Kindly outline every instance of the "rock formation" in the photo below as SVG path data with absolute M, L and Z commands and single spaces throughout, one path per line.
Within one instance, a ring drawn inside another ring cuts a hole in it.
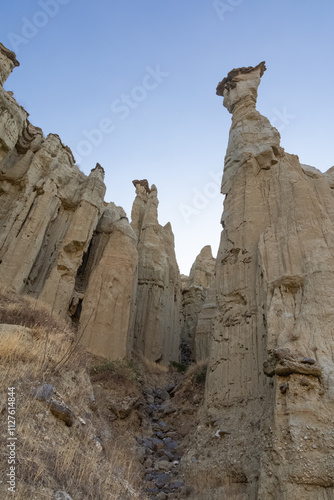
M 137 238 L 127 219 L 124 210 L 110 202 L 99 221 L 88 252 L 77 275 L 76 288 L 75 311 L 79 305 L 82 312 L 78 314 L 79 320 L 79 334 L 83 336 L 83 342 L 90 352 L 111 359 L 122 359 L 132 355 L 133 338 L 132 323 L 134 312 L 134 305 L 137 287 L 138 254 L 137 249 Z
M 141 353 L 148 359 L 156 362 L 161 361 L 166 363 L 171 360 L 179 361 L 180 331 L 179 317 L 180 305 L 180 277 L 174 249 L 174 237 L 169 223 L 164 226 L 159 225 L 157 209 L 158 205 L 157 190 L 153 184 L 150 189 L 146 180 L 142 181 L 134 181 L 136 189 L 136 196 L 132 210 L 132 220 L 131 225 L 138 238 L 138 285 L 136 301 L 136 309 L 134 327 L 134 350 Z
M 193 360 L 199 361 L 208 356 L 208 348 L 204 347 L 209 342 L 207 333 L 199 333 L 198 338 L 198 345 L 196 350 L 195 332 L 197 328 L 198 318 L 201 311 L 207 295 L 207 291 L 213 279 L 215 266 L 215 260 L 212 255 L 212 251 L 210 246 L 205 246 L 197 257 L 191 269 L 189 277 L 183 282 L 182 291 L 181 330 L 181 361 L 186 364 Z
M 111 359 L 120 359 L 140 353 L 150 359 L 168 361 L 179 359 L 179 319 L 180 297 L 179 273 L 174 250 L 174 239 L 170 224 L 160 226 L 157 219 L 157 192 L 154 186 L 150 189 L 147 181 L 135 181 L 138 193 L 134 203 L 132 229 L 122 208 L 104 202 L 105 187 L 103 169 L 98 163 L 88 177 L 79 170 L 70 149 L 53 133 L 45 138 L 41 129 L 28 122 L 28 114 L 15 100 L 12 93 L 4 91 L 2 84 L 18 63 L 14 54 L 0 44 L 0 255 L 0 284 L 49 304 L 53 314 L 57 314 L 77 325 L 79 337 L 91 353 Z
M 215 277 L 213 277 L 212 281 L 206 292 L 206 296 L 198 315 L 195 332 L 194 345 L 194 358 L 196 362 L 203 361 L 209 358 L 215 323 L 216 314 L 217 310 Z
M 332 321 L 334 310 L 333 282 L 334 274 L 334 214 L 332 169 L 325 174 L 314 168 L 302 166 L 297 156 L 285 153 L 280 146 L 280 134 L 256 109 L 257 89 L 266 64 L 260 62 L 258 66 L 234 70 L 217 86 L 217 94 L 224 97 L 224 105 L 233 116 L 225 162 L 222 191 L 226 195 L 222 220 L 223 229 L 216 270 L 217 315 L 206 386 L 206 408 L 202 418 L 213 419 L 217 429 L 202 426 L 193 440 L 193 447 L 200 451 L 196 465 L 189 465 L 190 475 L 207 486 L 207 493 L 199 498 L 262 499 L 313 499 L 334 498 L 334 442 L 333 423 L 334 401 L 334 377 Z M 209 442 L 211 458 L 207 458 Z

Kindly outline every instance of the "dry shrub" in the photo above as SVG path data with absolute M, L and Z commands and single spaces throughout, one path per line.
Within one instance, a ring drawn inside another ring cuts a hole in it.
M 126 385 L 128 383 L 131 385 L 136 385 L 139 380 L 140 376 L 137 366 L 131 361 L 127 360 L 112 360 L 114 361 L 102 360 L 101 359 L 92 364 L 89 371 L 92 382 L 112 381 L 118 384 Z
M 181 393 L 187 393 L 191 394 L 193 390 L 196 390 L 202 392 L 204 391 L 208 362 L 208 360 L 206 359 L 190 365 L 185 374 L 181 382 L 178 387 L 178 391 Z
M 39 435 L 27 435 L 19 451 L 19 472 L 20 482 L 54 490 L 63 489 L 74 496 L 73 492 L 80 492 L 80 497 L 86 500 L 133 499 L 140 499 L 144 498 L 139 492 L 141 478 L 136 476 L 132 461 L 126 449 L 118 442 L 113 443 L 113 450 L 109 452 L 107 461 L 103 452 L 97 450 L 93 441 L 79 440 L 70 439 L 62 445 L 49 443 L 45 444 L 43 433 Z M 19 500 L 25 500 L 25 496 L 15 496 Z
M 58 329 L 65 324 L 58 318 L 52 315 L 52 312 L 47 305 L 42 305 L 36 300 L 26 296 L 21 296 L 10 290 L 0 286 L 0 324 L 9 324 L 25 326 L 31 328 L 40 327 L 48 329 Z
M 149 373 L 155 374 L 164 373 L 168 373 L 169 369 L 167 365 L 164 365 L 153 361 L 148 359 L 143 356 L 139 356 L 139 361 Z
M 4 325 L 0 331 L 0 355 L 2 366 L 1 375 L 14 382 L 17 377 L 35 377 L 40 376 L 44 377 L 49 373 L 53 373 L 69 360 L 74 367 L 82 355 L 80 349 L 75 348 L 75 333 L 67 323 L 58 317 L 54 317 L 46 306 L 40 306 L 35 300 L 17 295 L 10 291 L 0 288 L 0 324 Z M 3 377 L 1 382 L 6 385 Z
M 208 364 L 208 359 L 204 359 L 206 360 L 199 361 L 189 366 L 188 370 L 186 372 L 184 380 L 186 381 L 189 379 L 194 379 L 196 380 L 203 372 L 206 373 Z

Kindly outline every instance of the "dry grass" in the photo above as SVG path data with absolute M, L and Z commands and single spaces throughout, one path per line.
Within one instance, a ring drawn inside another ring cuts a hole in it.
M 104 360 L 100 360 L 97 362 L 92 363 L 89 371 L 91 378 L 92 382 L 99 382 L 107 380 L 115 383 L 116 384 L 121 384 L 125 385 L 127 382 L 131 385 L 137 385 L 140 378 L 140 374 L 138 368 L 132 361 L 124 360 L 118 360 L 110 361 Z
M 206 360 L 200 361 L 189 366 L 182 380 L 182 381 L 178 387 L 178 391 L 181 393 L 187 393 L 191 394 L 195 391 L 205 392 L 204 391 L 205 384 L 208 362 L 207 358 Z
M 148 373 L 156 374 L 167 373 L 169 372 L 169 369 L 167 365 L 162 365 L 164 364 L 157 363 L 148 359 L 143 356 L 138 357 L 139 361 L 144 367 Z
M 0 383 L 6 385 L 6 379 L 15 382 L 17 375 L 21 378 L 27 376 L 44 378 L 50 373 L 54 373 L 60 366 L 75 344 L 75 333 L 65 322 L 59 318 L 54 317 L 46 306 L 39 306 L 35 300 L 16 295 L 13 292 L 0 288 L 0 324 L 13 326 L 4 329 L 0 335 L 0 355 L 2 366 Z M 77 365 L 78 359 L 83 353 L 76 349 L 76 354 L 70 358 L 73 366 Z
M 92 414 L 89 405 L 89 397 L 92 390 L 91 383 L 85 367 L 87 356 L 77 344 L 75 332 L 64 321 L 54 317 L 46 307 L 42 307 L 34 300 L 16 295 L 2 288 L 0 294 L 0 397 L 2 404 L 6 400 L 7 388 L 15 385 L 17 402 L 17 481 L 16 500 L 37 499 L 52 499 L 54 491 L 63 490 L 72 496 L 73 500 L 145 499 L 140 492 L 141 480 L 129 444 L 123 439 L 105 439 L 103 450 L 94 437 L 111 430 L 106 428 L 98 415 Z M 51 414 L 46 402 L 37 401 L 33 396 L 33 390 L 42 382 L 51 383 L 62 396 L 75 415 L 75 424 L 70 428 Z M 7 450 L 4 445 L 0 449 L 0 479 L 6 478 L 7 468 Z M 126 378 L 134 370 L 114 365 L 113 370 L 114 377 Z M 7 411 L 0 417 L 0 435 L 7 436 Z M 0 485 L 0 498 L 13 498 L 4 481 Z M 85 424 L 80 423 L 79 416 L 85 420 Z

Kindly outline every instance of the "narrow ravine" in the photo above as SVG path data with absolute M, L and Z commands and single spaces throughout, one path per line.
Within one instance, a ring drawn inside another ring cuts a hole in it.
M 143 464 L 145 468 L 145 494 L 150 498 L 160 500 L 181 498 L 186 488 L 185 482 L 179 473 L 179 465 L 181 457 L 179 446 L 182 438 L 177 429 L 171 416 L 177 412 L 177 408 L 173 404 L 173 397 L 177 383 L 176 381 L 165 387 L 153 389 L 147 387 L 143 392 L 146 404 L 143 409 L 146 413 L 151 423 L 152 432 L 151 436 L 138 439 L 138 442 L 143 452 L 145 458 Z

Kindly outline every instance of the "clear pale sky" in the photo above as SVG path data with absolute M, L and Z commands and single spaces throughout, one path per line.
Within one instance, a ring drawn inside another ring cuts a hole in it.
M 298 155 L 301 161 L 325 171 L 334 164 L 333 140 L 334 84 L 333 52 L 334 30 L 334 3 L 330 0 L 319 2 L 308 0 L 139 0 L 39 0 L 13 0 L 2 4 L 0 22 L 0 42 L 17 53 L 21 66 L 15 69 L 5 85 L 30 114 L 30 121 L 43 129 L 44 134 L 55 133 L 73 150 L 79 166 L 87 175 L 98 161 L 106 170 L 107 200 L 123 206 L 130 218 L 134 192 L 132 180 L 146 178 L 158 188 L 160 224 L 171 222 L 175 236 L 177 258 L 181 272 L 188 274 L 192 263 L 203 246 L 210 243 L 216 255 L 221 231 L 220 221 L 224 198 L 218 193 L 231 118 L 215 93 L 216 85 L 232 68 L 259 64 L 264 59 L 268 65 L 259 89 L 258 109 L 281 131 L 281 144 L 287 151 Z

